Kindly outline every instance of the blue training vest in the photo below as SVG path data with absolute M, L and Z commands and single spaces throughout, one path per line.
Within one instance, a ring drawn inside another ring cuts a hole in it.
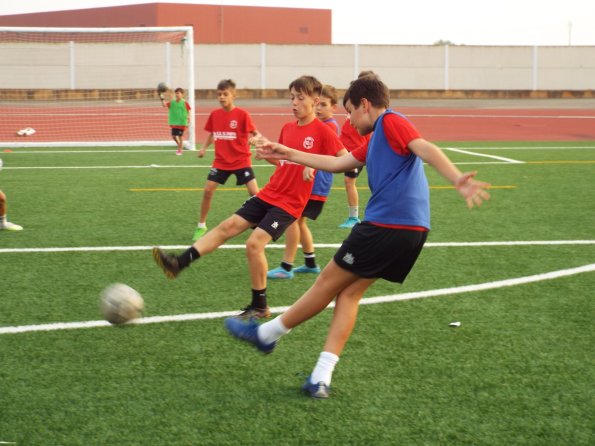
M 364 220 L 373 223 L 415 226 L 419 226 L 430 229 L 429 188 L 425 174 L 422 160 L 411 151 L 407 156 L 400 155 L 391 148 L 386 138 L 383 127 L 383 120 L 387 113 L 397 114 L 401 119 L 407 120 L 404 116 L 389 109 L 378 118 L 374 125 L 374 132 L 369 142 L 366 158 L 366 167 L 368 171 L 368 183 L 372 194 L 366 207 Z

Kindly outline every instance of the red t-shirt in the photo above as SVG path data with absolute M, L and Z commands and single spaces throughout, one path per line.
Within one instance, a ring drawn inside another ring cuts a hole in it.
M 304 166 L 285 160 L 280 160 L 268 183 L 261 189 L 257 196 L 268 203 L 284 210 L 296 218 L 300 217 L 312 191 L 313 181 L 304 181 L 303 176 Z M 311 153 L 335 156 L 337 152 L 343 149 L 343 145 L 334 131 L 327 125 L 315 118 L 311 123 L 301 127 L 295 122 L 286 124 L 282 129 L 279 142 L 284 145 L 297 150 Z
M 421 136 L 415 127 L 405 118 L 393 113 L 387 113 L 384 117 L 382 122 L 385 136 L 392 149 L 398 154 L 402 156 L 408 156 L 410 152 L 408 145 L 413 139 L 421 138 Z M 367 144 L 351 152 L 354 157 L 359 161 L 365 163 L 366 161 L 368 147 Z
M 350 152 L 358 148 L 363 145 L 367 145 L 370 138 L 370 134 L 363 136 L 360 135 L 357 131 L 350 123 L 348 118 L 344 123 L 341 129 L 340 138 L 344 145 L 346 149 Z
M 251 166 L 251 158 L 252 154 L 248 142 L 249 134 L 257 129 L 256 128 L 248 112 L 236 106 L 233 110 L 229 111 L 222 109 L 218 109 L 210 113 L 209 117 L 205 125 L 204 129 L 213 135 L 215 150 L 215 158 L 212 167 L 223 170 L 237 170 Z

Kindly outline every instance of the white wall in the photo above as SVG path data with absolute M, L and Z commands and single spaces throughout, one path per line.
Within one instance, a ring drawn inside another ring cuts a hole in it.
M 392 90 L 595 90 L 595 46 L 546 47 L 468 46 L 314 45 L 244 45 L 197 45 L 194 51 L 196 90 L 214 89 L 221 78 L 232 78 L 240 89 L 285 89 L 292 80 L 303 74 L 310 74 L 338 88 L 346 88 L 359 71 L 371 69 L 377 72 Z M 185 84 L 185 60 L 176 45 L 171 46 L 169 70 L 165 65 L 166 56 L 165 43 L 105 44 L 56 44 L 0 43 L 0 89 L 93 89 L 152 88 L 161 80 L 167 79 L 175 86 Z

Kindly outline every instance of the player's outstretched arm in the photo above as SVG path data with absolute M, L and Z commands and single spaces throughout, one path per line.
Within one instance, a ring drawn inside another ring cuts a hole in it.
M 465 199 L 469 208 L 471 208 L 475 205 L 480 206 L 484 200 L 490 200 L 490 194 L 486 191 L 490 187 L 489 183 L 478 181 L 474 179 L 476 172 L 461 173 L 459 169 L 453 164 L 440 148 L 426 140 L 422 138 L 418 138 L 409 143 L 409 148 L 424 161 L 429 164 L 441 174 L 446 179 L 455 186 L 460 195 Z
M 327 155 L 312 154 L 292 149 L 281 144 L 268 141 L 259 141 L 255 144 L 257 148 L 256 158 L 268 160 L 288 160 L 296 163 L 301 164 L 320 170 L 331 172 L 343 172 L 364 166 L 349 153 L 339 157 Z

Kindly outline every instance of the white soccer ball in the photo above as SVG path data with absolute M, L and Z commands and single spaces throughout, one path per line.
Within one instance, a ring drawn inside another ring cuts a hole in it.
M 134 289 L 127 285 L 119 283 L 115 283 L 108 286 L 101 292 L 100 309 L 103 316 L 107 321 L 113 324 L 122 324 L 139 317 L 142 313 L 144 309 L 144 301 L 141 295 Z

